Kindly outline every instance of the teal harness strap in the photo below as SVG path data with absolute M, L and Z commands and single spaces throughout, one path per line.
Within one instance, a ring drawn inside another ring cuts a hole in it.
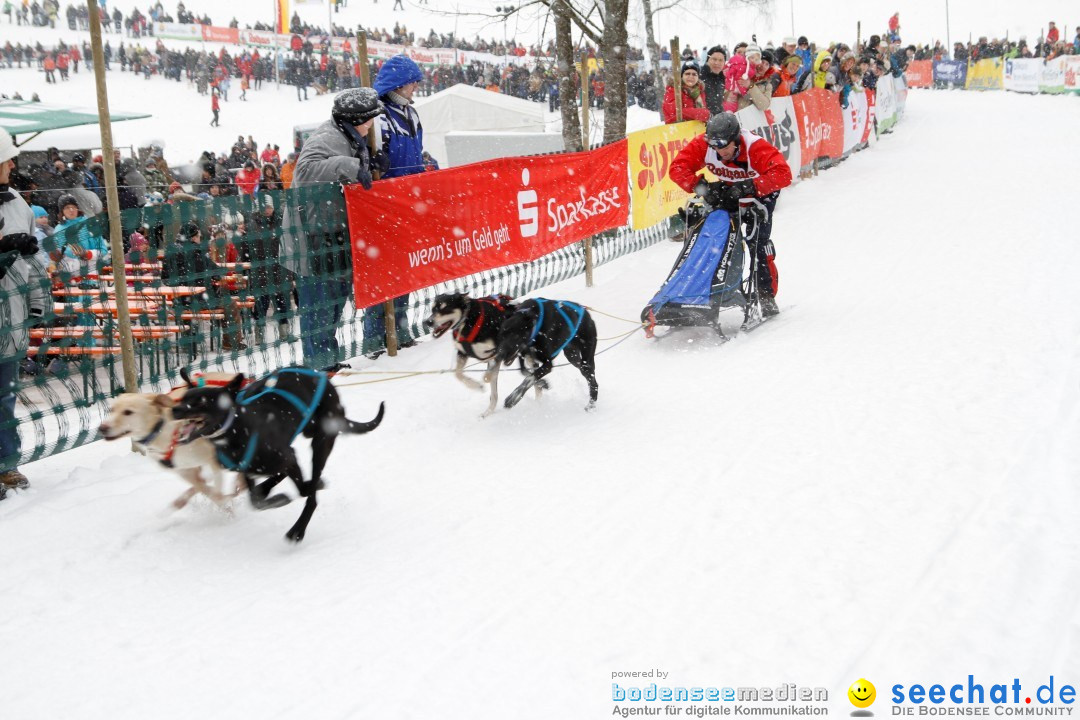
M 241 406 L 249 405 L 259 398 L 268 395 L 278 395 L 290 403 L 301 413 L 302 419 L 292 437 L 290 443 L 300 435 L 310 422 L 325 393 L 329 381 L 327 374 L 300 368 L 284 368 L 273 373 L 267 378 L 267 382 L 274 380 L 282 373 L 289 372 L 318 377 L 318 384 L 310 402 L 306 404 L 294 394 L 277 388 L 264 386 L 261 391 L 250 397 L 245 397 L 245 391 L 241 390 L 237 395 L 237 403 Z M 234 465 L 229 457 L 223 454 L 222 449 L 217 451 L 218 458 L 222 465 L 232 471 L 245 472 L 254 458 L 260 433 L 254 432 L 249 440 L 243 457 L 239 463 Z
M 540 312 L 529 339 L 529 344 L 532 344 L 539 332 L 544 320 L 544 304 L 553 303 L 557 311 L 571 329 L 566 340 L 550 355 L 552 359 L 558 356 L 576 335 L 583 320 L 585 309 L 579 304 L 567 301 L 554 301 L 542 298 L 535 298 Z M 573 322 L 563 309 L 565 307 L 572 308 L 577 314 L 577 320 Z
M 248 443 L 244 456 L 238 464 L 233 464 L 230 457 L 224 454 L 221 449 L 216 450 L 219 461 L 227 470 L 238 472 L 245 472 L 253 459 L 258 444 L 259 432 L 254 432 Z

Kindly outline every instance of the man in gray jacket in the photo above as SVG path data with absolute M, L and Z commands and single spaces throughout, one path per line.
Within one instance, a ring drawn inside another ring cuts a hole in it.
M 366 138 L 374 120 L 385 108 L 372 88 L 352 88 L 335 96 L 331 120 L 324 122 L 306 140 L 297 162 L 283 217 L 283 233 L 280 251 L 280 264 L 297 275 L 301 337 L 305 365 L 315 369 L 336 370 L 342 367 L 336 333 L 351 287 L 351 256 L 344 202 L 338 197 L 326 198 L 329 183 L 349 184 L 359 182 L 366 190 L 372 187 L 372 164 Z
M 27 479 L 17 468 L 21 447 L 14 410 L 16 401 L 15 390 L 19 375 L 19 364 L 28 347 L 30 325 L 40 321 L 50 301 L 48 282 L 44 270 L 34 259 L 38 246 L 34 234 L 34 214 L 22 197 L 8 186 L 18 151 L 7 132 L 0 131 L 0 500 L 9 489 L 29 487 Z

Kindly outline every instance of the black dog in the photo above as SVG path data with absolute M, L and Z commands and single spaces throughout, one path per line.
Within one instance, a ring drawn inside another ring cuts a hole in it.
M 530 387 L 537 386 L 538 396 L 542 379 L 551 372 L 554 359 L 561 351 L 569 362 L 580 370 L 589 385 L 590 401 L 586 409 L 594 409 L 599 388 L 595 375 L 595 352 L 597 340 L 595 323 L 586 308 L 575 303 L 538 298 L 524 301 L 503 323 L 500 331 L 499 342 L 495 357 L 497 363 L 509 364 L 516 356 L 525 357 L 535 366 L 524 382 L 506 398 L 505 407 L 510 408 L 517 404 Z
M 482 384 L 464 375 L 463 368 L 469 358 L 487 362 L 488 367 L 485 379 L 490 375 L 490 403 L 483 416 L 487 416 L 495 410 L 498 397 L 498 382 L 497 364 L 494 359 L 502 323 L 518 308 L 507 295 L 495 295 L 475 299 L 464 293 L 439 294 L 434 300 L 430 317 L 424 321 L 424 326 L 431 329 L 436 339 L 451 330 L 457 352 L 455 370 L 455 377 L 469 389 L 482 390 Z M 521 366 L 524 373 L 524 362 Z
M 373 421 L 361 424 L 347 419 L 339 397 L 327 374 L 302 368 L 283 368 L 245 386 L 242 373 L 223 387 L 202 387 L 194 383 L 172 410 L 176 419 L 192 419 L 202 422 L 198 434 L 212 441 L 217 448 L 218 459 L 225 468 L 238 472 L 257 510 L 277 507 L 289 501 L 284 495 L 267 496 L 271 489 L 286 476 L 291 478 L 306 502 L 300 517 L 286 535 L 286 539 L 296 542 L 303 540 L 307 526 L 317 505 L 316 493 L 322 486 L 321 474 L 339 434 L 366 434 L 380 425 L 384 412 L 384 403 Z M 300 433 L 312 440 L 312 478 L 305 482 L 291 444 Z M 248 476 L 269 476 L 264 482 L 255 486 Z

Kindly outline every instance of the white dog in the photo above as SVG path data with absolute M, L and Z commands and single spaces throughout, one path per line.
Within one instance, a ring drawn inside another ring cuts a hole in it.
M 202 493 L 221 506 L 237 494 L 223 495 L 224 471 L 217 458 L 215 448 L 211 441 L 201 437 L 185 443 L 193 427 L 188 423 L 173 419 L 171 410 L 176 400 L 167 394 L 142 394 L 124 393 L 113 400 L 109 414 L 98 428 L 105 440 L 110 441 L 129 436 L 140 451 L 174 471 L 192 486 L 173 502 L 173 508 L 182 509 L 196 493 Z M 204 479 L 203 470 L 207 471 L 213 481 L 213 488 Z

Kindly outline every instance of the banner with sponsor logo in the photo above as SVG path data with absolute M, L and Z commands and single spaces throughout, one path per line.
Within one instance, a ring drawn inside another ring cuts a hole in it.
M 1039 92 L 1053 94 L 1065 93 L 1065 57 L 1058 57 L 1047 61 L 1043 65 L 1041 69 L 1039 81 Z
M 938 61 L 933 63 L 933 78 L 935 82 L 940 82 L 958 84 L 965 84 L 966 80 L 967 66 L 966 62 L 956 61 Z
M 378 181 L 369 192 L 358 185 L 349 185 L 345 192 L 350 236 L 353 250 L 354 295 L 357 308 L 369 307 L 412 291 L 488 269 L 531 260 L 600 232 L 627 224 L 630 204 L 627 192 L 627 140 L 587 152 L 563 155 L 505 158 L 456 168 Z
M 1042 60 L 1031 58 L 1015 58 L 1005 60 L 1004 66 L 1003 85 L 1005 89 L 1016 92 L 1035 93 L 1039 92 L 1039 83 L 1042 66 Z
M 668 177 L 670 166 L 678 152 L 695 137 L 704 132 L 705 124 L 699 121 L 687 121 L 680 123 L 659 126 L 628 134 L 627 145 L 632 215 L 631 220 L 633 229 L 643 229 L 654 225 L 675 214 L 689 195 Z
M 898 121 L 897 100 L 895 86 L 891 75 L 883 75 L 878 80 L 875 91 L 873 116 L 876 120 L 877 130 L 880 134 L 887 131 Z
M 208 25 L 202 25 L 202 40 L 209 42 L 216 42 L 234 44 L 238 44 L 240 40 L 240 34 L 237 28 L 219 27 Z
M 197 24 L 185 24 L 169 22 L 153 22 L 155 37 L 168 39 L 191 40 L 202 40 L 202 26 Z
M 978 61 L 968 66 L 965 89 L 998 90 L 1003 89 L 1003 63 L 1001 58 L 991 58 Z
M 929 60 L 915 60 L 910 62 L 904 74 L 906 81 L 907 87 L 930 87 L 934 79 L 933 61 Z
M 798 134 L 798 124 L 792 99 L 790 96 L 771 99 L 769 110 L 762 111 L 754 106 L 750 106 L 736 113 L 742 127 L 767 140 L 783 154 L 791 170 L 794 180 L 798 181 L 801 165 L 801 145 Z
M 838 95 L 823 89 L 814 88 L 791 96 L 795 114 L 797 133 L 800 144 L 800 161 L 803 169 L 808 169 L 817 158 L 840 158 L 843 154 L 843 120 Z
M 848 97 L 848 107 L 841 110 L 841 114 L 843 122 L 843 141 L 844 155 L 846 156 L 867 142 L 870 130 L 868 102 L 865 93 L 852 91 Z
M 1065 91 L 1080 92 L 1080 56 L 1067 56 L 1065 59 L 1064 82 Z

